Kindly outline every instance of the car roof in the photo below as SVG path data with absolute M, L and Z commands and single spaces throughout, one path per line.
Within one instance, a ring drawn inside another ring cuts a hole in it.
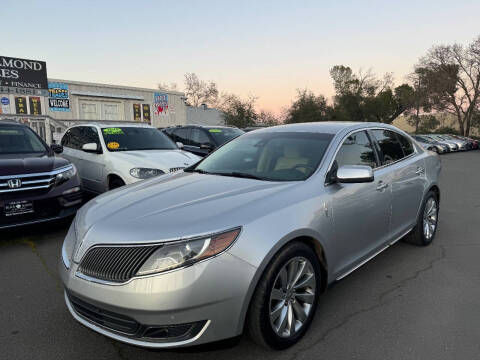
M 391 125 L 373 122 L 353 122 L 328 121 L 324 122 L 318 122 L 304 123 L 280 125 L 256 130 L 255 133 L 275 131 L 273 132 L 314 132 L 334 134 L 334 135 L 345 130 L 351 130 L 367 128 L 382 128 L 400 131 L 401 130 Z
M 125 123 L 119 122 L 104 124 L 106 123 L 91 122 L 93 123 L 84 123 L 71 126 L 71 128 L 82 126 L 93 126 L 101 128 L 123 127 L 136 127 L 151 128 L 155 128 L 148 124 L 138 123 Z

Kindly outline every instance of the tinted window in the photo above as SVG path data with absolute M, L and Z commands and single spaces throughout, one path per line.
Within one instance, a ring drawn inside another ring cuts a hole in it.
M 361 131 L 348 136 L 344 141 L 339 150 L 335 159 L 339 168 L 340 167 L 346 165 L 365 165 L 373 168 L 377 167 L 374 151 L 371 143 L 365 131 Z
M 45 153 L 48 151 L 37 135 L 30 129 L 26 127 L 17 126 L 0 126 L 0 154 L 34 153 Z
M 246 175 L 257 177 L 263 180 L 278 181 L 295 181 L 307 179 L 317 168 L 333 136 L 329 134 L 300 132 L 252 132 L 247 135 L 239 137 L 220 148 L 203 160 L 194 170 L 229 176 Z
M 405 156 L 407 156 L 411 155 L 414 151 L 413 145 L 409 139 L 402 135 L 397 133 L 398 134 L 396 134 L 400 142 L 404 152 Z
M 65 147 L 71 147 L 69 146 L 70 130 L 67 130 L 63 136 L 61 140 L 61 145 Z
M 395 133 L 391 131 L 387 130 L 371 130 L 380 146 L 381 154 L 382 165 L 386 165 L 399 160 L 404 157 L 404 153 Z
M 203 129 L 196 128 L 192 128 L 190 133 L 191 145 L 199 147 L 203 144 L 211 144 L 211 141 L 209 137 L 205 132 Z
M 183 143 L 183 145 L 190 145 L 190 140 L 188 139 L 188 135 L 189 129 L 187 128 L 178 128 L 180 129 L 176 129 L 173 131 L 174 141 Z
M 219 146 L 224 144 L 232 139 L 244 134 L 244 131 L 241 130 L 237 128 L 208 128 L 208 130 L 211 135 L 215 141 Z
M 98 145 L 96 146 L 100 146 L 100 142 L 97 130 L 95 128 L 89 127 L 84 127 L 83 130 L 83 140 L 87 142 L 84 143 L 94 143 Z
M 74 149 L 80 150 L 82 145 L 84 144 L 83 139 L 83 132 L 81 128 L 82 127 L 75 127 L 68 130 L 64 137 L 66 136 L 66 143 L 64 146 Z M 62 146 L 64 143 L 63 138 L 62 140 Z

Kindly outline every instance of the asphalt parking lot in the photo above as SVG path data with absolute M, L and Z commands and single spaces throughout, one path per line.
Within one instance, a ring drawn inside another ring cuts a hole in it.
M 80 325 L 69 314 L 63 300 L 63 292 L 57 271 L 61 245 L 68 226 L 66 222 L 0 232 L 0 359 L 212 359 L 310 359 L 478 359 L 480 355 L 480 169 L 480 151 L 442 155 L 443 169 L 441 179 L 442 195 L 439 228 L 435 241 L 430 247 L 420 248 L 400 242 L 345 279 L 331 287 L 322 298 L 313 324 L 306 336 L 299 344 L 283 352 L 266 351 L 258 347 L 245 336 L 238 339 L 204 346 L 178 350 L 152 351 L 121 344 L 100 335 Z

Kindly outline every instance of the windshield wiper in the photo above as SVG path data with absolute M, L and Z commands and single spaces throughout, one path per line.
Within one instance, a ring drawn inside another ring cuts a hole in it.
M 228 176 L 242 178 L 246 178 L 260 180 L 265 180 L 267 179 L 248 173 L 237 172 L 233 171 L 235 172 L 217 173 L 211 173 L 215 175 Z

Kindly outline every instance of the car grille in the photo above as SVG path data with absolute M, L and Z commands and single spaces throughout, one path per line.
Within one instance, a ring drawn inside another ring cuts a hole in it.
M 174 168 L 170 168 L 169 171 L 170 173 L 179 171 L 184 169 L 186 167 L 172 167 Z
M 130 335 L 136 334 L 140 326 L 140 324 L 131 318 L 102 309 L 99 308 L 91 304 L 85 302 L 69 294 L 68 297 L 72 306 L 77 313 L 87 319 L 94 323 L 116 331 L 118 331 Z
M 0 193 L 8 193 L 22 191 L 31 191 L 43 189 L 47 189 L 53 185 L 55 181 L 56 175 L 60 173 L 70 169 L 72 165 L 59 169 L 49 172 L 30 174 L 12 175 L 0 176 Z
M 90 249 L 83 258 L 78 269 L 81 273 L 90 277 L 106 281 L 122 283 L 128 281 L 135 275 L 142 265 L 152 253 L 161 246 L 156 245 L 154 246 L 133 246 L 111 247 L 101 246 Z

